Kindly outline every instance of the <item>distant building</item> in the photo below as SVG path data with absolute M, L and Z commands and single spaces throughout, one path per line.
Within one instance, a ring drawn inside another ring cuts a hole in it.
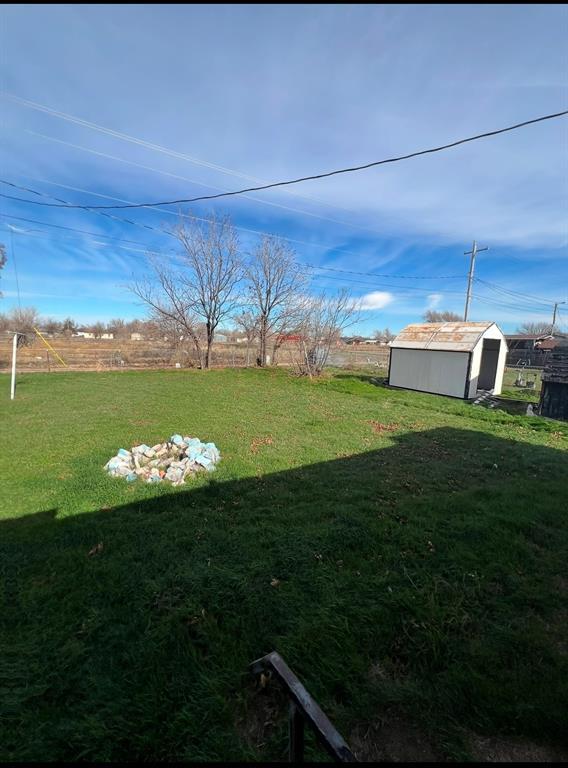
M 542 367 L 546 364 L 551 350 L 555 348 L 557 344 L 557 337 L 549 334 L 510 334 L 505 336 L 509 350 L 507 361 L 507 365 L 514 366 L 522 365 L 528 367 Z
M 144 340 L 144 335 L 138 332 L 134 332 L 130 334 L 130 339 L 134 341 L 140 341 Z
M 83 329 L 79 329 L 71 335 L 74 337 L 89 339 L 93 339 L 98 338 L 94 332 Z M 103 333 L 99 338 L 108 340 L 110 339 L 114 339 L 114 333 Z
M 505 339 L 506 339 L 509 351 L 524 350 L 533 349 L 536 341 L 542 337 L 537 334 L 505 334 Z
M 557 343 L 556 337 L 550 334 L 505 334 L 505 338 L 510 352 L 530 350 L 536 349 L 547 350 L 554 349 Z
M 95 334 L 92 332 L 84 330 L 78 330 L 72 334 L 73 337 L 88 338 L 95 338 Z
M 302 336 L 299 334 L 283 334 L 278 336 L 278 343 L 291 342 L 297 342 L 302 340 Z

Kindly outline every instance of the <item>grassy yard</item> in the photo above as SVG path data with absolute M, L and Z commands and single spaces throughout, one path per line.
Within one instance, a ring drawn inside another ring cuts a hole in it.
M 375 386 L 365 374 L 335 374 L 317 382 L 295 379 L 284 371 L 218 370 L 22 376 L 14 403 L 8 400 L 9 379 L 2 377 L 1 523 L 2 573 L 2 760 L 44 761 L 279 760 L 286 754 L 286 717 L 276 692 L 258 692 L 247 675 L 247 664 L 273 649 L 280 652 L 361 757 L 376 755 L 373 734 L 385 744 L 395 726 L 404 740 L 425 733 L 434 757 L 471 760 L 479 738 L 524 739 L 564 750 L 568 719 L 567 595 L 568 583 L 568 426 L 475 407 L 462 402 Z M 217 471 L 178 488 L 127 483 L 107 477 L 101 467 L 121 447 L 161 441 L 176 431 L 216 442 L 223 456 Z
M 535 386 L 533 390 L 527 387 L 519 387 L 515 386 L 515 382 L 519 373 L 520 369 L 516 368 L 508 368 L 504 372 L 502 398 L 522 400 L 527 402 L 538 403 L 540 395 L 541 383 L 541 369 L 523 369 L 521 372 L 524 379 L 530 381 L 535 380 Z

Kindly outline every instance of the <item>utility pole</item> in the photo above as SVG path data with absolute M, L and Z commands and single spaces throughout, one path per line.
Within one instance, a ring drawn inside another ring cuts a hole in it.
M 469 308 L 471 300 L 472 286 L 474 275 L 476 253 L 483 251 L 487 251 L 489 247 L 478 248 L 475 240 L 474 239 L 472 250 L 469 252 L 465 252 L 464 255 L 469 255 L 471 256 L 467 287 L 466 300 L 464 312 L 464 322 L 466 322 L 468 318 Z
M 562 304 L 566 304 L 566 301 L 562 301 L 560 302 L 555 302 L 554 304 L 553 319 L 552 317 L 551 334 L 553 334 L 554 333 L 555 325 L 557 314 L 557 310 L 558 306 Z

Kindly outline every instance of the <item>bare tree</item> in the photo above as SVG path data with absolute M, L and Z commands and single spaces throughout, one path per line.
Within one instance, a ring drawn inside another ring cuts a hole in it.
M 184 336 L 190 339 L 196 354 L 200 367 L 204 367 L 203 350 L 203 340 L 199 331 L 199 320 L 196 314 L 192 311 L 183 281 L 179 281 L 176 275 L 169 271 L 167 267 L 157 262 L 153 262 L 155 279 L 142 279 L 134 283 L 130 289 L 150 308 L 151 321 L 163 332 L 165 336 L 178 338 Z
M 424 322 L 428 323 L 451 322 L 457 322 L 463 320 L 462 316 L 450 311 L 438 311 L 430 309 L 424 313 L 423 318 Z
M 168 318 L 179 325 L 192 340 L 202 368 L 209 368 L 215 331 L 221 321 L 236 309 L 236 288 L 242 277 L 242 272 L 237 235 L 227 216 L 220 218 L 214 217 L 204 224 L 195 222 L 188 226 L 182 222 L 173 233 L 183 248 L 180 265 L 168 267 L 158 260 L 153 260 L 154 280 L 137 281 L 131 289 L 151 310 L 154 317 Z M 202 322 L 206 336 L 201 340 L 198 326 Z
M 25 307 L 21 308 L 15 308 L 10 311 L 9 316 L 12 330 L 27 334 L 34 334 L 34 327 L 36 327 L 40 321 L 39 314 L 35 307 Z
M 294 323 L 293 316 L 298 315 L 298 299 L 307 284 L 307 280 L 296 260 L 294 251 L 282 240 L 274 236 L 265 236 L 258 245 L 246 269 L 246 276 L 248 280 L 252 307 L 258 321 L 259 355 L 258 362 L 260 366 L 265 366 L 267 361 L 267 343 L 270 336 L 278 337 L 282 335 L 286 327 Z
M 252 345 L 258 337 L 259 325 L 258 320 L 258 316 L 250 312 L 245 311 L 234 317 L 234 321 L 236 325 L 245 335 L 247 344 L 246 351 L 246 365 L 250 365 L 250 349 Z
M 327 362 L 332 344 L 340 339 L 344 330 L 359 319 L 359 303 L 352 299 L 348 291 L 342 288 L 333 298 L 323 294 L 310 298 L 306 303 L 304 320 L 301 327 L 300 339 L 298 343 L 301 354 L 301 363 L 297 366 L 301 375 L 316 376 L 321 373 Z
M 552 331 L 552 327 L 550 323 L 542 322 L 526 322 L 522 324 L 517 328 L 517 334 L 536 335 L 541 335 L 550 334 Z
M 62 328 L 62 324 L 58 321 L 53 318 L 48 318 L 41 321 L 42 328 L 50 335 L 55 335 L 61 332 Z
M 387 343 L 393 340 L 396 335 L 387 327 L 383 330 L 378 329 L 374 332 L 374 336 L 378 341 L 382 342 Z
M 70 336 L 77 331 L 78 327 L 77 323 L 71 318 L 67 317 L 62 323 L 62 331 L 66 336 Z
M 16 331 L 22 334 L 23 344 L 27 346 L 32 346 L 36 338 L 35 329 L 40 322 L 39 313 L 35 307 L 24 307 L 20 308 L 14 308 L 8 313 L 7 317 L 8 331 Z
M 115 318 L 110 320 L 107 325 L 107 331 L 113 334 L 115 338 L 124 337 L 127 333 L 127 325 L 125 321 L 119 318 Z
M 105 324 L 99 321 L 89 327 L 89 330 L 93 333 L 95 338 L 101 338 L 105 332 Z

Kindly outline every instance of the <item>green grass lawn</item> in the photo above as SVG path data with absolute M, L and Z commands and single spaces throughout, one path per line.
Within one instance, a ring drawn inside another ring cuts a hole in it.
M 541 369 L 529 369 L 509 368 L 504 372 L 502 397 L 508 399 L 515 399 L 535 403 L 539 401 L 541 385 Z M 535 380 L 535 386 L 533 390 L 527 387 L 518 387 L 514 385 L 516 380 L 520 372 L 525 381 L 530 381 Z
M 0 759 L 25 761 L 279 760 L 286 755 L 286 719 L 270 693 L 259 693 L 247 675 L 248 663 L 274 649 L 281 653 L 347 739 L 393 714 L 427 734 L 438 756 L 470 759 L 469 734 L 506 735 L 562 746 L 568 720 L 567 596 L 568 578 L 568 426 L 560 423 L 484 410 L 455 400 L 375 386 L 365 374 L 335 374 L 315 382 L 294 378 L 284 371 L 219 370 L 22 375 L 14 402 L 8 401 L 8 377 L 2 377 L 1 523 L 3 596 L 0 659 L 3 710 Z M 181 488 L 128 483 L 108 477 L 101 467 L 121 447 L 162 441 L 176 431 L 217 443 L 223 458 L 214 475 L 204 473 Z

